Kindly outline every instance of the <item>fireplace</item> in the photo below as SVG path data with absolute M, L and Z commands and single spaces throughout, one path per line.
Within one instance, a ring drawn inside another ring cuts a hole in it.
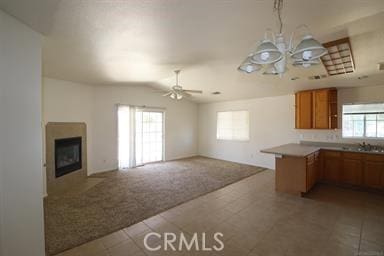
M 82 169 L 82 137 L 72 137 L 74 138 L 56 139 L 55 142 L 55 178 L 60 177 L 66 174 L 73 172 L 77 170 Z

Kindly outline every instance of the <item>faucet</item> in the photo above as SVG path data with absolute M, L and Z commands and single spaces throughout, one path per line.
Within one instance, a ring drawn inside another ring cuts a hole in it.
M 359 150 L 364 151 L 369 151 L 373 150 L 373 146 L 372 145 L 368 143 L 368 144 L 365 142 L 361 143 L 359 143 Z

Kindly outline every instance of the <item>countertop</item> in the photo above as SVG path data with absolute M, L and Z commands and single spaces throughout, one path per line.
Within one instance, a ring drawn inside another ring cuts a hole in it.
M 300 157 L 304 157 L 309 155 L 321 149 L 348 152 L 352 152 L 370 154 L 378 154 L 384 156 L 384 152 L 370 151 L 361 151 L 352 147 L 345 147 L 344 144 L 337 145 L 333 143 L 333 145 L 324 143 L 317 145 L 315 143 L 311 144 L 301 144 L 291 143 L 275 147 L 261 150 L 260 152 L 265 153 L 280 155 L 287 156 Z
M 267 153 L 280 155 L 289 156 L 300 157 L 304 157 L 309 155 L 321 149 L 320 147 L 304 145 L 300 144 L 290 143 L 291 144 L 286 144 L 276 147 L 261 150 L 262 153 Z
M 324 150 L 329 150 L 347 152 L 361 153 L 368 154 L 374 154 L 383 155 L 384 157 L 384 151 L 380 150 L 375 150 L 369 151 L 359 150 L 359 149 L 358 145 L 354 144 L 342 143 L 322 142 L 302 141 L 300 143 L 301 145 L 318 147 Z M 381 145 L 379 145 L 379 147 L 384 147 Z

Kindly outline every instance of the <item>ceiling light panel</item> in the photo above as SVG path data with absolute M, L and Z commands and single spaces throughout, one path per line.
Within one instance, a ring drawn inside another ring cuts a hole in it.
M 328 53 L 321 57 L 322 62 L 324 66 L 327 71 L 328 75 L 332 76 L 337 75 L 345 74 L 354 72 L 355 70 L 353 57 L 352 50 L 349 38 L 345 38 L 333 41 L 323 44 L 323 45 L 328 51 Z

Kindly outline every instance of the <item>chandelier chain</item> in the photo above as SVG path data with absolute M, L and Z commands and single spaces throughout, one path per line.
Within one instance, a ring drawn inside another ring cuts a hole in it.
M 279 33 L 281 34 L 283 29 L 283 25 L 281 13 L 283 6 L 283 0 L 274 0 L 274 8 L 273 8 L 277 13 L 278 18 L 279 22 Z

